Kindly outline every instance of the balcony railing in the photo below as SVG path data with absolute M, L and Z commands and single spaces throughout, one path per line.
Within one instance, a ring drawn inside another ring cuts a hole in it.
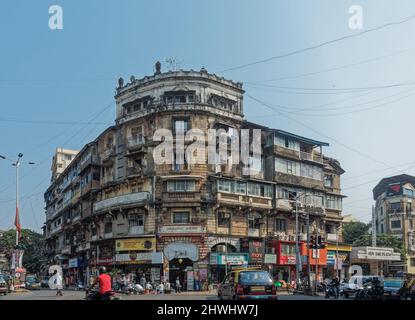
M 126 175 L 128 176 L 132 176 L 141 175 L 142 171 L 141 167 L 136 166 L 134 167 L 127 167 L 126 171 Z
M 313 162 L 323 163 L 323 159 L 321 155 L 316 153 L 309 153 L 301 151 L 300 152 L 300 159 L 302 160 L 315 161 Z
M 101 153 L 101 160 L 104 161 L 108 159 L 110 157 L 115 154 L 115 146 L 112 146 Z
M 129 235 L 135 235 L 144 234 L 144 226 L 131 226 L 129 229 Z
M 114 197 L 99 201 L 94 204 L 94 212 L 98 212 L 114 207 L 119 207 L 132 204 L 136 205 L 145 204 L 150 200 L 151 196 L 149 192 L 138 192 L 136 193 L 132 193 Z
M 140 137 L 129 137 L 127 141 L 127 146 L 130 148 L 140 146 L 144 144 L 145 144 L 145 139 L 144 137 L 138 138 Z
M 88 166 L 92 164 L 93 165 L 100 165 L 100 161 L 98 156 L 94 155 L 89 155 L 89 156 L 83 159 L 80 164 L 81 171 L 83 170 Z
M 278 145 L 274 145 L 274 152 L 277 154 L 282 154 L 286 156 L 289 156 L 293 158 L 298 158 L 296 159 L 302 160 L 311 161 L 319 163 L 323 163 L 323 158 L 321 154 L 314 151 L 310 153 L 308 152 L 296 150 L 288 148 Z

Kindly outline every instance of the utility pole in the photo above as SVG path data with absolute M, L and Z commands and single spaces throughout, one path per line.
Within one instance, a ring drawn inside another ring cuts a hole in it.
M 20 161 L 24 154 L 19 153 L 17 158 L 18 159 L 14 161 L 4 156 L 0 155 L 0 159 L 8 160 L 12 162 L 12 166 L 16 167 L 15 179 L 16 177 L 16 188 L 15 211 L 15 219 L 14 224 L 16 228 L 15 250 L 12 255 L 12 259 L 17 259 L 14 263 L 15 268 L 12 272 L 13 276 L 11 290 L 14 290 L 15 284 L 16 268 L 21 267 L 20 264 L 21 251 L 18 250 L 19 240 L 20 235 L 21 231 L 21 227 L 19 215 L 19 168 L 22 162 Z M 29 165 L 36 164 L 33 162 L 28 162 Z
M 373 205 L 372 206 L 372 247 L 376 247 L 376 235 L 377 229 L 376 231 L 375 214 L 375 209 Z
M 307 234 L 307 275 L 308 289 L 311 289 L 311 274 L 310 255 L 310 218 L 309 213 L 306 213 Z
M 318 237 L 319 232 L 318 231 L 318 227 L 316 224 L 316 238 L 315 257 L 315 282 L 314 280 L 315 293 L 317 296 L 317 287 L 318 271 L 319 249 L 320 243 Z
M 299 248 L 299 239 L 298 212 L 298 200 L 296 197 L 295 204 L 295 216 L 296 220 L 295 229 L 296 227 L 295 234 L 296 256 L 296 284 L 297 291 L 301 284 L 300 279 L 300 269 L 302 265 L 301 262 Z

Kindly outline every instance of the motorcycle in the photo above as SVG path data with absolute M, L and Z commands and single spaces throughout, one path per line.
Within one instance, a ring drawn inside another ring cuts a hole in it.
M 132 283 L 134 284 L 129 284 L 127 285 L 127 289 L 130 293 L 137 294 L 144 294 L 145 290 L 141 285 Z
M 116 296 L 115 292 L 113 291 L 106 292 L 103 296 L 99 296 L 98 294 L 98 290 L 91 290 L 87 289 L 86 292 L 85 296 L 85 300 L 94 300 L 105 301 L 116 300 L 120 300 L 120 297 Z
M 364 284 L 363 283 L 363 288 L 359 289 L 356 293 L 355 299 L 360 300 L 380 300 L 383 298 L 384 292 L 383 286 L 379 283 L 375 282 L 368 282 Z
M 339 295 L 339 290 L 337 290 L 338 285 L 330 284 L 326 286 L 325 291 L 325 298 L 329 298 L 328 299 L 332 296 L 336 299 L 338 299 Z

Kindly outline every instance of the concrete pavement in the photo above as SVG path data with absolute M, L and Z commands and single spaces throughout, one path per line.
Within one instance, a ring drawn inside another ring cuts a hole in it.
M 56 291 L 52 290 L 34 290 L 32 291 L 27 291 L 16 293 L 12 293 L 5 296 L 0 296 L 0 301 L 5 300 L 54 300 L 58 301 L 65 300 L 84 300 L 85 296 L 85 291 L 64 291 L 63 296 L 56 296 Z M 183 293 L 163 294 L 128 295 L 120 294 L 121 300 L 217 300 L 216 292 L 181 292 Z M 283 301 L 286 300 L 327 300 L 323 297 L 319 296 L 308 296 L 300 294 L 293 295 L 285 292 L 279 292 L 279 299 Z

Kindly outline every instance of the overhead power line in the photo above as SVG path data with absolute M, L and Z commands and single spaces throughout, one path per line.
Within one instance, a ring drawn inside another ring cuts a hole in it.
M 415 14 L 409 16 L 398 21 L 388 23 L 350 35 L 346 35 L 338 38 L 327 41 L 311 46 L 296 50 L 283 54 L 274 56 L 260 60 L 255 61 L 237 66 L 225 69 L 218 71 L 219 73 L 231 71 L 245 68 L 251 66 L 268 62 L 273 60 L 280 59 L 299 54 L 309 51 L 335 43 L 348 39 L 359 37 L 365 34 L 383 29 L 391 26 L 398 25 L 405 23 L 415 18 Z
M 408 48 L 391 53 L 386 55 L 375 57 L 370 59 L 364 60 L 349 64 L 345 64 L 340 66 L 328 68 L 311 72 L 303 73 L 275 78 L 254 81 L 250 83 L 262 83 L 278 81 L 287 80 L 305 77 L 320 74 L 338 70 L 344 69 L 355 66 L 369 63 L 383 59 L 401 54 L 415 49 L 415 48 Z
M 358 154 L 372 161 L 373 162 L 379 163 L 389 168 L 396 169 L 396 168 L 384 162 L 364 153 L 354 148 L 349 146 L 334 138 L 315 129 L 300 121 L 296 119 L 295 119 L 284 112 L 274 108 L 273 107 L 258 99 L 248 94 L 246 94 L 248 97 L 266 107 L 276 112 L 286 118 L 301 125 L 302 126 L 334 142 L 353 152 Z M 397 170 L 403 173 L 405 173 L 403 171 L 399 170 Z

